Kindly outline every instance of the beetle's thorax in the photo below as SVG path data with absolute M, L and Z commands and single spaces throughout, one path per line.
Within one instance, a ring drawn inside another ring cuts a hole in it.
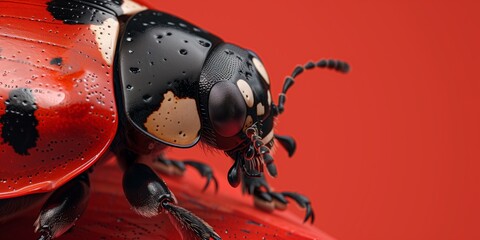
M 117 92 L 121 110 L 124 114 L 123 123 L 134 127 L 150 139 L 175 147 L 190 147 L 196 144 L 200 137 L 201 125 L 198 107 L 198 93 L 200 73 L 208 54 L 222 40 L 181 19 L 166 13 L 151 10 L 147 10 L 134 15 L 127 21 L 123 34 L 120 38 L 117 59 L 118 74 L 117 87 Z

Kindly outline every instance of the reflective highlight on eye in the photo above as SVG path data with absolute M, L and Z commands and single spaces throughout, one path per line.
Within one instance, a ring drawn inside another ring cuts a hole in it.
M 220 135 L 224 137 L 229 137 L 234 135 L 241 131 L 244 125 L 247 110 L 241 93 L 235 84 L 228 82 L 221 82 L 214 85 L 211 90 L 210 93 L 208 105 L 209 109 L 209 116 L 213 124 L 215 131 Z

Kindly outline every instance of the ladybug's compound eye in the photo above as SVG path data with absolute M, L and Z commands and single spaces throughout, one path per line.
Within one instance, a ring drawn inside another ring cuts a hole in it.
M 213 86 L 210 92 L 208 105 L 209 111 L 209 116 L 215 131 L 220 135 L 224 137 L 230 137 L 235 135 L 243 129 L 247 111 L 244 98 L 237 87 L 233 84 L 229 82 L 219 82 Z

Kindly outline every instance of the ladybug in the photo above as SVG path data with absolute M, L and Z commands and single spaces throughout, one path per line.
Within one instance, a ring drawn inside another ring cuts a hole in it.
M 274 121 L 284 110 L 287 90 L 293 85 L 295 78 L 304 71 L 318 67 L 347 72 L 349 68 L 343 61 L 325 60 L 299 65 L 285 81 L 277 105 L 273 102 L 270 90 L 270 79 L 260 58 L 252 51 L 224 41 L 220 38 L 182 19 L 164 12 L 149 9 L 140 3 L 129 0 L 15 0 L 0 2 L 0 165 L 0 221 L 5 221 L 22 213 L 36 204 L 44 204 L 34 225 L 42 240 L 57 238 L 71 228 L 86 208 L 90 192 L 89 174 L 95 164 L 115 155 L 124 171 L 123 187 L 126 198 L 135 211 L 146 217 L 154 216 L 163 212 L 171 214 L 176 224 L 187 230 L 187 238 L 208 239 L 222 239 L 205 221 L 178 205 L 176 198 L 158 174 L 184 174 L 187 166 L 198 170 L 206 179 L 205 190 L 211 182 L 218 185 L 210 167 L 197 161 L 179 161 L 167 158 L 162 152 L 168 147 L 189 148 L 199 143 L 224 152 L 234 160 L 228 174 L 228 182 L 234 187 L 241 185 L 245 193 L 253 196 L 255 205 L 263 210 L 285 209 L 290 198 L 306 210 L 305 221 L 315 219 L 309 199 L 299 193 L 271 191 L 265 179 L 265 172 L 274 177 L 278 174 L 271 153 L 275 141 L 292 155 L 295 150 L 295 142 L 291 137 L 276 135 L 273 129 Z

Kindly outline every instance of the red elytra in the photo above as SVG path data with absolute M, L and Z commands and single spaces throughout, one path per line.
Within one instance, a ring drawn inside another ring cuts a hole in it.
M 38 121 L 38 138 L 34 147 L 28 148 L 28 153 L 20 154 L 6 141 L 0 142 L 0 198 L 11 198 L 36 193 L 50 191 L 65 183 L 90 167 L 105 153 L 115 134 L 117 127 L 117 114 L 112 80 L 113 74 L 111 62 L 117 36 L 110 36 L 112 41 L 98 44 L 96 35 L 88 25 L 69 25 L 54 19 L 46 9 L 47 0 L 31 2 L 0 1 L 0 67 L 6 71 L 0 72 L 0 116 L 6 113 L 6 100 L 13 97 L 9 95 L 12 89 L 26 88 L 34 98 L 37 106 L 34 116 Z M 110 34 L 116 34 L 115 30 Z

